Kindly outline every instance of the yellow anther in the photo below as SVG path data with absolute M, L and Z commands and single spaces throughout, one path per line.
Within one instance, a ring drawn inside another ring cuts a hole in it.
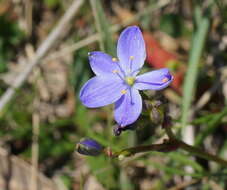
M 116 62 L 117 60 L 114 56 L 112 59 L 113 62 Z
M 163 84 L 164 83 L 168 81 L 169 79 L 166 77 L 162 79 Z
M 134 58 L 134 56 L 130 56 L 130 60 L 133 60 Z
M 126 90 L 122 90 L 121 92 L 122 94 L 126 94 L 127 91 Z
M 118 73 L 120 71 L 116 70 L 111 71 L 114 73 Z

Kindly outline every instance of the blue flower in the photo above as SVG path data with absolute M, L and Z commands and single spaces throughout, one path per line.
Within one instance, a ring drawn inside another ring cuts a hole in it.
M 129 26 L 120 35 L 117 46 L 117 50 L 118 60 L 102 52 L 97 51 L 89 53 L 89 59 L 91 68 L 96 75 L 85 83 L 80 92 L 80 99 L 84 105 L 90 108 L 95 108 L 115 103 L 114 117 L 119 126 L 124 127 L 135 122 L 138 118 L 142 110 L 142 99 L 139 93 L 139 90 L 160 90 L 167 87 L 173 79 L 167 68 L 165 68 L 153 71 L 137 76 L 144 63 L 146 56 L 146 51 L 143 36 L 138 26 Z

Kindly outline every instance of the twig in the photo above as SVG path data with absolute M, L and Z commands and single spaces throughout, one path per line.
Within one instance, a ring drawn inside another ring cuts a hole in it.
M 62 35 L 63 34 L 66 27 L 75 15 L 79 8 L 85 0 L 74 0 L 72 4 L 63 16 L 56 27 L 54 29 L 48 36 L 46 40 L 40 45 L 36 52 L 36 54 L 32 61 L 25 67 L 23 72 L 22 72 L 15 78 L 14 82 L 11 87 L 10 86 L 2 96 L 0 100 L 0 112 L 2 111 L 4 107 L 11 99 L 15 93 L 16 89 L 20 88 L 27 78 L 31 72 L 34 67 L 39 64 L 40 61 L 46 54 L 55 44 L 55 43 Z

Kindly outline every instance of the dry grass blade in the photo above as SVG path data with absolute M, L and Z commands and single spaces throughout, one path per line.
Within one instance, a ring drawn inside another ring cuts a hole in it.
M 199 180 L 192 179 L 194 180 L 187 181 L 180 184 L 176 186 L 170 188 L 167 190 L 180 190 L 186 188 L 187 188 L 187 187 L 199 182 Z

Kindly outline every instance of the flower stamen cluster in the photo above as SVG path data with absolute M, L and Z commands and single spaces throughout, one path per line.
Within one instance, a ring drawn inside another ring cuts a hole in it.
M 132 86 L 133 85 L 135 81 L 135 77 L 130 76 L 126 76 L 128 77 L 125 77 L 125 82 L 130 86 Z

